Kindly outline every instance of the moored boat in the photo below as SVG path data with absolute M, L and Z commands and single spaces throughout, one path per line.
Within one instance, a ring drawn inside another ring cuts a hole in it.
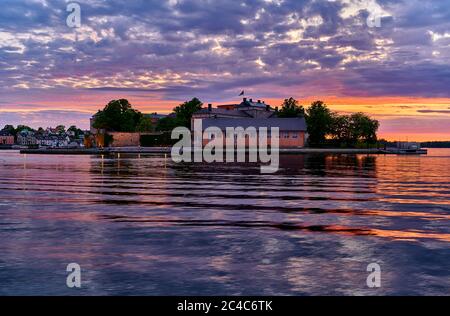
M 427 154 L 427 149 L 422 149 L 420 143 L 414 142 L 397 142 L 396 147 L 388 147 L 384 150 L 382 150 L 386 153 L 397 154 L 410 154 L 412 155 L 417 154 L 415 155 Z

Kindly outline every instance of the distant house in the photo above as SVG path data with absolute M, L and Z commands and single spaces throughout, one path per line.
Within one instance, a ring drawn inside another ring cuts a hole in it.
M 23 130 L 17 136 L 17 143 L 20 145 L 26 146 L 31 145 L 37 145 L 38 143 L 37 139 L 33 131 Z
M 5 131 L 0 131 L 0 145 L 13 145 L 14 143 L 14 136 L 9 133 Z
M 70 140 L 69 136 L 65 135 L 60 135 L 62 136 L 58 136 L 57 141 L 57 147 L 67 147 L 69 145 L 70 141 Z
M 214 109 L 210 103 L 207 108 L 202 109 L 193 115 L 192 120 L 201 119 L 203 131 L 209 127 L 219 127 L 225 135 L 227 126 L 233 128 L 240 127 L 246 129 L 254 126 L 257 130 L 262 127 L 266 127 L 269 132 L 272 127 L 279 128 L 279 144 L 280 148 L 296 148 L 305 146 L 307 126 L 304 117 L 292 118 L 278 118 L 276 111 L 271 106 L 260 100 L 255 102 L 251 99 L 244 98 L 240 104 L 234 104 L 220 105 Z M 214 135 L 204 135 L 203 144 L 209 143 Z M 270 145 L 273 136 L 268 132 L 268 142 Z M 192 121 L 192 129 L 194 125 Z
M 47 136 L 38 136 L 36 137 L 37 141 L 37 144 L 43 147 L 67 147 L 70 141 L 69 137 L 67 135 L 63 135 L 59 136 L 60 135 L 49 135 Z

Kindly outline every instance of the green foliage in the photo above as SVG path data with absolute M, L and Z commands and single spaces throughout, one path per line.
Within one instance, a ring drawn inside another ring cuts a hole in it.
M 324 103 L 320 101 L 315 101 L 306 111 L 306 117 L 308 126 L 309 142 L 311 146 L 318 146 L 331 145 L 339 147 L 369 147 L 377 144 L 377 131 L 379 127 L 379 122 L 362 113 L 356 113 L 349 115 L 340 115 L 329 110 Z
M 332 128 L 333 122 L 333 114 L 322 101 L 314 101 L 311 105 L 306 111 L 306 116 L 307 126 L 309 137 L 309 141 L 310 145 L 315 146 L 319 146 L 325 144 L 326 137 L 330 132 Z
M 182 126 L 186 127 L 190 129 L 191 127 L 191 119 L 193 114 L 201 109 L 203 104 L 198 98 L 194 98 L 191 100 L 183 103 L 173 109 L 174 115 L 168 116 L 159 120 L 155 130 L 160 131 L 171 131 L 178 126 Z
M 150 132 L 154 130 L 153 125 L 151 119 L 146 117 L 142 116 L 136 128 L 136 131 L 139 132 Z
M 366 142 L 367 143 L 372 144 L 376 143 L 377 139 L 376 133 L 379 127 L 379 122 L 370 118 L 370 117 L 361 112 L 350 115 L 350 127 L 351 141 L 354 143 L 360 141 Z
M 69 133 L 69 131 L 74 133 L 75 137 L 75 138 L 79 138 L 80 135 L 83 134 L 83 131 L 75 126 L 76 125 L 74 125 L 70 126 L 67 130 Z
M 186 127 L 190 129 L 191 127 L 191 119 L 193 114 L 201 109 L 203 104 L 198 98 L 193 98 L 192 100 L 184 102 L 185 103 L 181 104 L 173 109 L 173 110 L 176 115 L 176 121 L 178 124 L 178 126 L 182 126 Z
M 34 129 L 28 126 L 24 125 L 18 125 L 16 129 L 16 134 L 20 133 L 20 132 L 25 130 L 30 131 L 34 131 Z
M 65 133 L 66 129 L 65 131 L 65 126 L 63 125 L 59 125 L 57 126 L 56 126 L 55 130 L 56 130 L 58 134 L 62 134 Z
M 130 104 L 126 99 L 114 100 L 108 103 L 103 110 L 96 113 L 93 127 L 97 129 L 103 129 L 107 131 L 124 132 L 150 132 L 155 130 L 162 131 L 170 131 L 178 126 L 184 126 L 190 128 L 192 115 L 201 109 L 203 104 L 199 99 L 194 98 L 191 100 L 183 103 L 173 109 L 175 117 L 170 116 L 165 118 L 160 119 L 156 127 L 152 125 L 151 119 L 144 117 L 141 112 L 134 110 Z
M 16 136 L 17 133 L 16 130 L 13 125 L 5 125 L 3 129 L 1 130 L 4 131 L 14 136 Z
M 350 127 L 351 125 L 350 121 L 350 117 L 346 115 L 339 115 L 333 112 L 332 117 L 332 123 L 330 132 L 330 136 L 340 144 L 340 146 L 344 146 L 344 147 L 348 145 L 350 141 L 351 135 Z
M 351 115 L 341 115 L 333 114 L 333 124 L 330 132 L 330 136 L 341 144 L 348 146 L 358 146 L 359 143 L 370 144 L 375 144 L 377 141 L 376 133 L 380 124 L 377 120 L 373 120 L 363 113 L 355 113 Z
M 286 118 L 301 117 L 305 115 L 305 111 L 303 107 L 304 106 L 299 105 L 299 102 L 295 99 L 291 97 L 292 98 L 286 99 L 285 99 L 282 105 L 281 109 L 278 113 L 278 117 L 282 118 Z
M 142 113 L 138 111 L 133 109 L 130 103 L 125 99 L 118 100 L 114 100 L 108 103 L 102 111 L 98 111 L 95 117 L 95 121 L 93 127 L 97 129 L 105 129 L 106 131 L 125 132 L 134 132 L 140 121 L 142 117 Z
M 180 126 L 180 125 L 176 117 L 168 116 L 169 117 L 165 117 L 159 120 L 156 129 L 158 131 L 171 131 L 178 126 Z

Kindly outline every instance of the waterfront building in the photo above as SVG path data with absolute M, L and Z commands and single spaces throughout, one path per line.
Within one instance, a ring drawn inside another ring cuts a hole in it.
M 70 139 L 68 135 L 62 134 L 64 135 L 40 135 L 36 136 L 37 144 L 38 145 L 44 147 L 66 147 L 70 144 Z
M 13 145 L 14 143 L 14 136 L 9 133 L 5 131 L 0 131 L 0 145 Z
M 202 122 L 202 132 L 209 127 L 216 127 L 220 128 L 224 135 L 227 127 L 235 128 L 240 127 L 246 129 L 250 127 L 255 127 L 257 131 L 262 127 L 266 127 L 269 131 L 273 127 L 279 128 L 279 144 L 280 148 L 300 148 L 305 146 L 307 134 L 307 127 L 304 117 L 292 118 L 277 118 L 277 109 L 274 109 L 263 101 L 259 100 L 255 102 L 251 99 L 244 98 L 242 102 L 238 104 L 232 104 L 220 105 L 215 108 L 210 104 L 193 115 L 191 127 L 194 128 L 194 120 L 199 118 Z M 203 138 L 203 144 L 207 144 L 216 135 L 204 133 Z M 269 132 L 268 136 L 268 144 L 270 144 L 272 136 Z M 253 137 L 249 134 L 248 137 Z
M 34 132 L 27 130 L 22 130 L 17 136 L 17 143 L 20 145 L 26 146 L 31 145 L 37 145 L 38 143 L 37 139 Z

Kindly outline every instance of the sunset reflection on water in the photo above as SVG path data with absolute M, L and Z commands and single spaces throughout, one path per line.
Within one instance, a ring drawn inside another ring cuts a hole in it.
M 280 171 L 274 175 L 260 174 L 258 164 L 175 164 L 167 157 L 155 155 L 87 156 L 58 156 L 22 155 L 13 151 L 0 151 L 0 294 L 60 294 L 231 295 L 264 295 L 279 294 L 292 295 L 335 294 L 358 295 L 400 294 L 450 294 L 450 149 L 430 150 L 429 156 L 349 155 L 289 155 L 280 157 Z M 71 262 L 80 263 L 83 273 L 83 287 L 77 292 L 65 287 L 66 265 Z M 380 263 L 383 275 L 382 288 L 369 290 L 366 285 L 366 266 L 372 262 Z

